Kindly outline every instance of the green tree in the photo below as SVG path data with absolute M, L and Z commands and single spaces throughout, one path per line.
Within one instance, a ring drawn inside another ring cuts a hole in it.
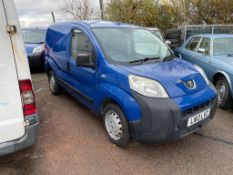
M 173 10 L 170 5 L 164 4 L 163 4 L 158 0 L 110 0 L 110 1 L 107 6 L 107 15 L 109 20 L 111 20 L 119 22 L 124 22 L 136 24 L 148 27 L 158 27 L 164 29 L 165 29 L 172 26 L 171 23 L 172 18 L 173 20 L 172 14 Z
M 107 19 L 114 21 L 120 22 L 124 22 L 136 24 L 144 26 L 157 27 L 163 30 L 174 27 L 180 26 L 186 24 L 201 24 L 205 23 L 210 24 L 226 24 L 233 23 L 233 0 L 109 0 L 109 3 L 106 5 Z

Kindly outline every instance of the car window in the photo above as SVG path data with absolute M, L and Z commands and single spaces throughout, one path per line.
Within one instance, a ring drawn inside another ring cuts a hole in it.
M 199 47 L 199 49 L 204 49 L 205 50 L 205 54 L 208 55 L 210 55 L 210 38 L 205 38 L 207 37 L 203 38 Z
M 95 58 L 94 57 L 93 50 L 93 46 L 90 40 L 86 34 L 83 31 L 75 29 L 76 30 L 72 30 L 71 48 L 71 54 L 73 59 L 78 59 L 77 56 L 77 54 L 88 54 L 90 57 L 90 63 L 93 63 Z
M 188 43 L 186 47 L 188 50 L 195 51 L 201 38 L 202 37 L 194 37 L 194 39 L 193 37 L 189 43 Z
M 39 30 L 33 29 L 35 30 L 31 29 L 33 30 L 29 29 L 23 29 L 22 32 L 23 39 L 25 43 L 34 44 L 38 44 L 45 43 L 46 30 Z
M 233 53 L 233 46 L 232 48 L 233 42 L 233 37 L 225 37 L 223 38 L 215 38 L 213 42 L 213 51 L 214 56 L 232 55 Z

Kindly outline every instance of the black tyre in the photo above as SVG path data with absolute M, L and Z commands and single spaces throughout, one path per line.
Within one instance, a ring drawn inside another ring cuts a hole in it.
M 166 34 L 165 38 L 168 40 L 171 39 L 177 39 L 181 37 L 181 34 L 179 34 L 173 33 L 175 34 L 171 33 L 170 34 Z
M 230 89 L 227 79 L 224 77 L 220 77 L 217 82 L 216 84 L 216 88 L 218 92 L 218 106 L 223 109 L 227 109 L 231 107 L 232 103 L 232 98 Z
M 48 81 L 50 90 L 52 94 L 56 96 L 61 94 L 63 90 L 62 88 L 57 81 L 56 77 L 55 77 L 53 72 L 51 70 L 48 74 Z
M 179 29 L 170 29 L 166 31 L 166 33 L 165 38 L 169 40 L 176 39 L 180 39 L 181 37 L 181 30 Z
M 33 72 L 40 72 L 45 70 L 44 61 L 45 60 L 44 57 L 44 53 L 39 54 L 41 55 L 36 55 L 31 58 L 30 59 L 29 64 L 30 62 L 30 70 Z
M 120 147 L 126 146 L 129 143 L 130 139 L 130 133 L 129 129 L 128 122 L 122 110 L 115 104 L 111 103 L 111 104 L 106 105 L 103 112 L 103 120 L 105 129 L 108 137 L 110 141 Z
M 41 71 L 45 71 L 45 56 L 44 52 L 43 52 L 40 57 L 41 58 L 40 61 L 40 65 L 39 70 Z

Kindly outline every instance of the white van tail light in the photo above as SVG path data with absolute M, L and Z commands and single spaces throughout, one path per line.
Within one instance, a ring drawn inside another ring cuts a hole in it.
M 32 86 L 31 80 L 20 80 L 19 83 L 22 98 L 23 106 L 24 116 L 27 116 L 35 114 L 36 112 L 35 96 L 33 91 Z

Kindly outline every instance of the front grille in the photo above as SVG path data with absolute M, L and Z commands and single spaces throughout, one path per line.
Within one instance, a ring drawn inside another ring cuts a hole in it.
M 199 105 L 195 106 L 184 111 L 182 111 L 182 116 L 185 116 L 196 113 L 197 112 L 204 110 L 204 109 L 214 103 L 214 99 L 212 99 L 208 101 Z

